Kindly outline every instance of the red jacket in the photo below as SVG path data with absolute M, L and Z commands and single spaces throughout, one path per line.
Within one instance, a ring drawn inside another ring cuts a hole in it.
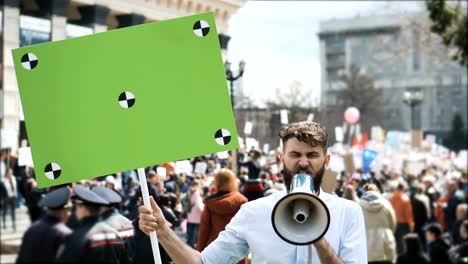
M 233 192 L 227 193 L 219 192 L 214 195 L 209 197 L 205 201 L 205 207 L 202 213 L 198 236 L 197 249 L 201 251 L 217 238 L 220 232 L 224 230 L 226 226 L 239 210 L 242 204 L 247 203 L 248 199 L 238 192 Z M 238 263 L 247 263 L 247 258 L 246 258 Z

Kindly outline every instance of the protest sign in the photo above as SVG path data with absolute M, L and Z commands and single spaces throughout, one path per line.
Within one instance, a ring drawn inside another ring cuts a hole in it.
M 176 174 L 183 173 L 187 174 L 188 175 L 192 175 L 193 169 L 193 167 L 189 160 L 183 160 L 181 161 L 176 161 L 175 164 L 175 168 L 174 170 Z
M 67 183 L 147 166 L 238 148 L 238 137 L 229 96 L 214 17 L 212 12 L 164 21 L 160 21 L 66 40 L 18 48 L 13 50 L 13 59 L 35 168 L 39 188 Z
M 245 124 L 244 130 L 244 134 L 246 135 L 250 135 L 252 132 L 253 127 L 253 123 L 249 121 L 248 120 Z
M 19 147 L 18 160 L 18 165 L 21 166 L 25 166 L 34 167 L 33 162 L 31 154 L 31 150 L 30 147 L 21 147 L 20 149 Z
M 420 149 L 422 147 L 423 137 L 423 131 L 421 130 L 414 130 L 412 131 L 411 132 L 411 146 L 414 148 Z
M 195 174 L 205 174 L 207 170 L 208 166 L 206 162 L 197 162 L 195 165 L 195 171 L 194 169 Z
M 286 125 L 289 123 L 288 118 L 288 110 L 284 110 L 286 109 L 282 110 L 281 109 L 280 114 L 281 124 Z
M 352 175 L 355 171 L 356 169 L 354 163 L 354 158 L 353 154 L 347 154 L 343 156 L 345 166 L 345 170 L 348 175 Z

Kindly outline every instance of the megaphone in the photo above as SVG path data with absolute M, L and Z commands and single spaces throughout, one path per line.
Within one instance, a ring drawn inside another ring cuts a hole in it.
M 296 245 L 308 245 L 317 241 L 323 237 L 329 228 L 330 222 L 330 214 L 328 209 L 324 202 L 315 194 L 314 187 L 313 178 L 306 174 L 301 173 L 294 176 L 291 183 L 289 194 L 278 201 L 273 210 L 272 215 L 272 225 L 277 235 L 286 242 Z

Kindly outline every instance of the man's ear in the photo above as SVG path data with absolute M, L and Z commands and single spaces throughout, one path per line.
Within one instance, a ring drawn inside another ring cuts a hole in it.
M 330 158 L 330 154 L 326 154 L 325 159 L 325 169 L 328 169 L 329 167 Z
M 284 159 L 284 155 L 283 151 L 281 151 L 278 153 L 279 155 L 278 154 L 279 162 L 282 163 Z

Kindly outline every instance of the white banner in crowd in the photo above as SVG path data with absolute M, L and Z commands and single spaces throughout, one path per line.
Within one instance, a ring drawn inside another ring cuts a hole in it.
M 273 174 L 277 174 L 279 173 L 279 169 L 277 164 L 272 164 L 271 167 L 271 173 Z
M 157 174 L 164 178 L 167 176 L 167 172 L 165 167 L 157 167 Z
M 240 137 L 238 137 L 238 140 L 240 148 L 245 148 L 245 146 L 244 139 Z
M 425 138 L 425 140 L 428 144 L 432 145 L 436 143 L 436 136 L 432 134 L 427 134 Z
M 263 152 L 266 153 L 270 152 L 269 151 L 269 144 L 264 144 L 263 148 Z
M 193 171 L 197 174 L 205 174 L 207 170 L 208 166 L 207 163 L 203 162 L 197 162 L 195 165 L 195 171 Z
M 332 171 L 339 173 L 341 173 L 341 171 L 345 171 L 345 165 L 343 157 L 338 155 L 332 154 L 330 154 L 330 160 L 328 169 L 329 169 Z
M 249 150 L 253 147 L 255 149 L 259 149 L 259 144 L 257 140 L 253 138 L 246 138 L 246 146 L 247 150 Z
M 227 159 L 229 158 L 229 154 L 228 151 L 221 151 L 223 152 L 218 152 L 217 155 L 219 159 Z
M 244 129 L 244 134 L 246 135 L 250 135 L 252 132 L 253 127 L 253 123 L 249 121 L 246 121 Z
M 18 160 L 18 165 L 21 166 L 27 166 L 34 167 L 33 162 L 31 151 L 30 147 L 21 147 L 20 149 L 19 147 Z
M 10 129 L 0 129 L 1 148 L 11 148 L 13 153 L 17 148 L 19 135 L 19 134 L 18 130 Z
M 288 110 L 284 109 L 280 111 L 281 123 L 281 124 L 286 125 L 289 123 L 288 118 Z
M 344 132 L 342 127 L 335 127 L 335 140 L 338 142 L 343 142 L 344 138 Z
M 375 141 L 381 141 L 383 140 L 382 133 L 382 128 L 379 126 L 373 126 L 371 129 L 371 139 Z
M 183 173 L 187 173 L 185 174 L 191 175 L 193 171 L 193 167 L 189 160 L 183 160 L 181 161 L 176 161 L 175 164 L 175 168 L 174 170 L 176 174 Z
M 459 169 L 467 171 L 468 167 L 468 151 L 466 150 L 461 150 L 458 155 L 454 160 L 453 163 L 454 161 L 455 166 Z

